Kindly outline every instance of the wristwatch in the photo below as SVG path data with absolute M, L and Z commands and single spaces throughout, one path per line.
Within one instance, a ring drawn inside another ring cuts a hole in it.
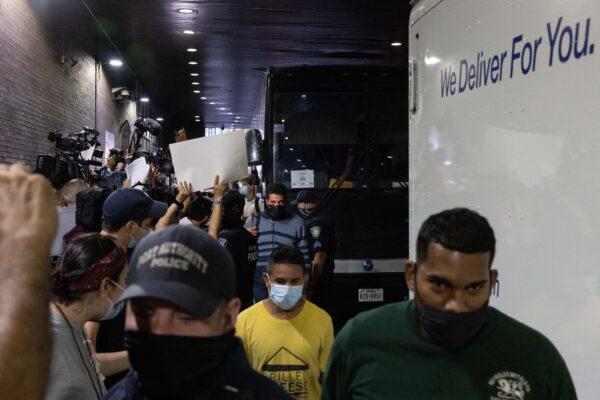
M 173 203 L 177 205 L 180 210 L 182 210 L 184 208 L 184 204 L 179 201 L 175 199 L 173 202 Z
M 213 200 L 213 204 L 216 205 L 222 205 L 222 200 Z

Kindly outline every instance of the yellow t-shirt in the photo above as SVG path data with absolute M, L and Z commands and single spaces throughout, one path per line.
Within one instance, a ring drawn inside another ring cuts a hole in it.
M 236 326 L 236 333 L 242 340 L 249 362 L 253 369 L 280 384 L 282 388 L 298 399 L 320 399 L 321 393 L 320 377 L 325 371 L 333 340 L 333 327 L 331 317 L 323 310 L 306 300 L 302 311 L 292 319 L 287 320 L 277 319 L 268 312 L 263 302 L 258 303 L 242 312 L 238 318 Z

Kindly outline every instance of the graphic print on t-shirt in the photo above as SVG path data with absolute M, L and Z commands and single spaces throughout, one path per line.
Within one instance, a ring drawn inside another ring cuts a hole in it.
M 261 368 L 262 373 L 267 377 L 279 383 L 281 387 L 297 399 L 301 399 L 308 398 L 309 382 L 309 366 L 307 363 L 284 347 L 281 347 L 271 358 L 266 361 Z
M 489 380 L 488 384 L 497 390 L 496 396 L 491 397 L 491 400 L 526 400 L 526 394 L 530 392 L 531 390 L 529 383 L 524 377 L 519 374 L 513 372 L 505 371 L 506 372 L 501 372 L 495 375 Z

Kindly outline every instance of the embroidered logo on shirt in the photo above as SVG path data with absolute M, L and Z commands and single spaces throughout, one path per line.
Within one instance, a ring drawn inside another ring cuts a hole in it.
M 265 362 L 261 368 L 263 375 L 275 381 L 285 390 L 297 399 L 303 399 L 308 398 L 309 382 L 309 366 L 307 363 L 284 347 L 281 347 L 270 359 Z
M 495 374 L 487 383 L 497 391 L 496 394 L 489 398 L 491 400 L 525 400 L 526 396 L 531 390 L 530 385 L 524 377 L 514 372 L 505 371 Z
M 314 239 L 318 239 L 318 238 L 320 235 L 321 231 L 321 227 L 317 226 L 313 226 L 310 230 L 311 234 Z

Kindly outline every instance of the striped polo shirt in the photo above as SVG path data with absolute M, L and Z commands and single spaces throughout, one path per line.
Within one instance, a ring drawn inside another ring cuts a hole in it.
M 305 224 L 305 222 L 300 216 L 290 213 L 289 218 L 275 221 L 269 218 L 266 213 L 262 213 L 259 220 L 258 229 L 259 234 L 258 239 L 258 258 L 255 276 L 255 283 L 264 284 L 262 280 L 262 274 L 265 270 L 271 253 L 278 247 L 282 245 L 288 245 L 296 247 L 301 250 L 306 260 L 305 267 L 310 271 L 312 261 L 310 257 L 309 246 Z M 246 221 L 246 227 L 252 226 L 252 216 Z

